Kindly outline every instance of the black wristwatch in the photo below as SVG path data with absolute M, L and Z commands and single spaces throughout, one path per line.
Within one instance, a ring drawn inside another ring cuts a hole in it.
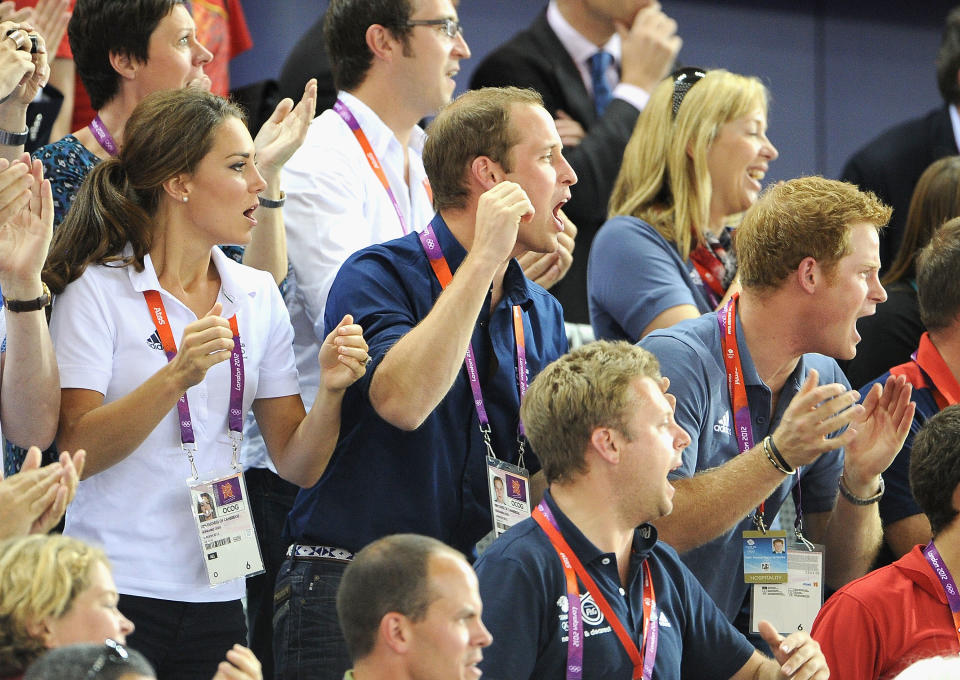
M 51 299 L 51 295 L 46 283 L 42 283 L 42 294 L 37 298 L 30 300 L 13 300 L 3 297 L 3 304 L 9 311 L 17 313 L 38 311 L 50 304 Z

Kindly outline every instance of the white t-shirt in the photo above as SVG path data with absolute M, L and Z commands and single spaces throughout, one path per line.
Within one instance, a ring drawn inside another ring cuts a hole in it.
M 192 472 L 180 444 L 179 419 L 175 405 L 142 444 L 122 461 L 80 483 L 76 498 L 68 509 L 65 533 L 104 547 L 111 562 L 119 593 L 187 602 L 227 601 L 240 598 L 244 592 L 243 579 L 214 588 L 209 587 L 193 517 L 194 511 L 186 481 Z M 180 344 L 184 327 L 198 318 L 183 303 L 161 289 L 149 255 L 142 273 L 131 267 L 91 266 L 56 299 L 50 329 L 57 355 L 62 387 L 93 390 L 104 394 L 104 405 L 116 401 L 137 388 L 167 363 L 142 291 L 160 290 L 175 341 Z M 244 359 L 245 377 L 243 408 L 248 413 L 255 399 L 298 394 L 290 320 L 274 281 L 269 274 L 235 263 L 214 247 L 212 257 L 221 278 L 220 300 L 225 319 L 236 314 Z M 202 480 L 229 469 L 232 449 L 228 433 L 229 361 L 210 367 L 203 382 L 187 391 L 198 451 L 195 458 Z
M 309 409 L 321 381 L 317 357 L 324 334 L 324 308 L 331 285 L 342 263 L 357 250 L 403 236 L 404 232 L 396 211 L 385 189 L 371 168 L 356 137 L 336 111 L 328 109 L 312 121 L 304 143 L 284 166 L 282 182 L 286 196 L 284 219 L 292 273 L 288 279 L 287 302 L 295 332 L 294 348 L 304 401 Z M 421 231 L 435 214 L 425 185 L 426 175 L 422 162 L 422 150 L 426 134 L 418 127 L 414 128 L 408 145 L 409 185 L 404 179 L 404 149 L 390 128 L 363 102 L 345 91 L 338 95 L 351 111 L 367 137 L 387 178 L 409 230 Z M 263 467 L 267 465 L 267 455 L 255 423 L 248 419 L 245 453 L 246 467 Z

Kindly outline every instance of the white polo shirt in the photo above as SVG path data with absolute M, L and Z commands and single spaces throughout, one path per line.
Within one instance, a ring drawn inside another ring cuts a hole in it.
M 180 444 L 179 417 L 174 406 L 142 444 L 124 460 L 80 483 L 77 495 L 67 514 L 65 533 L 102 546 L 111 560 L 119 593 L 186 602 L 229 601 L 244 595 L 243 579 L 214 588 L 209 587 L 194 523 L 191 499 L 186 482 L 192 471 Z M 131 267 L 91 266 L 55 300 L 50 329 L 58 359 L 62 387 L 94 390 L 104 395 L 104 404 L 116 401 L 137 388 L 167 363 L 142 292 L 159 289 L 178 347 L 185 327 L 198 318 L 185 305 L 161 288 L 149 255 L 142 273 Z M 299 392 L 292 343 L 293 333 L 289 317 L 272 276 L 236 263 L 215 247 L 211 255 L 222 280 L 219 297 L 224 317 L 237 316 L 245 367 L 243 406 L 248 413 L 254 399 L 293 395 Z M 229 468 L 232 449 L 228 434 L 229 362 L 220 362 L 207 371 L 204 381 L 187 391 L 198 451 L 195 458 L 202 479 Z
M 404 234 L 397 212 L 353 133 L 335 110 L 329 108 L 313 120 L 303 144 L 283 168 L 283 185 L 286 195 L 284 218 L 291 271 L 288 280 L 286 298 L 295 331 L 294 347 L 304 403 L 310 408 L 322 380 L 317 357 L 324 337 L 324 310 L 330 287 L 342 263 L 357 250 L 400 237 Z M 342 91 L 337 95 L 350 109 L 366 135 L 388 180 L 408 229 L 420 232 L 435 215 L 425 184 L 426 176 L 421 157 L 426 136 L 419 127 L 414 127 L 406 150 L 374 110 L 351 94 Z M 268 467 L 269 463 L 264 443 L 255 422 L 249 417 L 244 437 L 250 445 L 245 448 L 245 467 Z M 404 156 L 408 159 L 409 185 L 404 177 Z

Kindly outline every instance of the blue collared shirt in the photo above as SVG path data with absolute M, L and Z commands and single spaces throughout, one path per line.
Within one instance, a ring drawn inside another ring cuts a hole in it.
M 461 370 L 448 393 L 420 427 L 411 432 L 400 430 L 378 416 L 369 401 L 369 390 L 373 376 L 386 352 L 429 313 L 442 290 L 415 232 L 401 238 L 361 250 L 349 258 L 339 272 L 330 291 L 325 314 L 325 332 L 329 332 L 347 312 L 363 327 L 371 359 L 364 377 L 348 389 L 343 400 L 340 438 L 324 476 L 312 488 L 301 491 L 289 518 L 286 531 L 295 542 L 336 546 L 355 551 L 383 536 L 404 531 L 433 536 L 470 555 L 476 542 L 492 529 L 485 461 L 486 453 L 465 368 Z M 476 321 L 472 338 L 495 454 L 508 462 L 517 463 L 519 404 L 512 306 L 522 307 L 528 377 L 531 381 L 542 368 L 568 350 L 560 304 L 544 289 L 526 278 L 516 261 L 509 262 L 503 281 L 503 297 L 491 313 L 488 297 Z M 451 271 L 455 272 L 467 254 L 438 214 L 431 223 Z M 532 474 L 540 467 L 528 444 L 525 461 Z
M 753 646 L 729 623 L 671 547 L 657 541 L 656 529 L 647 523 L 635 530 L 626 588 L 621 587 L 616 556 L 598 549 L 558 508 L 548 490 L 545 498 L 567 543 L 585 567 L 639 649 L 643 632 L 643 592 L 642 563 L 649 560 L 657 606 L 659 638 L 653 677 L 663 680 L 686 678 L 727 680 L 740 670 L 754 652 Z M 494 542 L 476 563 L 483 609 L 483 621 L 494 637 L 492 645 L 484 651 L 483 674 L 492 680 L 564 680 L 567 660 L 567 595 L 563 565 L 548 538 L 533 519 L 525 519 Z M 632 677 L 633 664 L 614 631 L 584 585 L 580 583 L 584 635 L 583 680 L 627 680 Z M 604 511 L 598 500 L 598 511 Z
M 675 420 L 691 436 L 691 444 L 683 451 L 681 468 L 671 474 L 671 478 L 684 478 L 723 465 L 739 454 L 722 353 L 717 313 L 713 312 L 649 334 L 638 344 L 658 357 L 662 374 L 670 379 L 669 392 L 677 398 Z M 731 621 L 737 614 L 749 590 L 743 576 L 742 531 L 754 529 L 752 509 L 734 528 L 700 547 L 684 553 L 682 558 Z M 839 383 L 849 386 L 834 359 L 818 354 L 804 354 L 780 391 L 775 414 L 771 417 L 772 392 L 760 378 L 752 361 L 738 316 L 736 330 L 755 444 L 774 432 L 791 400 L 799 390 L 810 369 L 818 370 L 820 384 Z M 822 455 L 812 464 L 799 469 L 802 509 L 804 513 L 829 512 L 835 504 L 838 482 L 843 463 L 842 449 L 836 449 Z M 766 524 L 770 525 L 797 479 L 789 475 L 765 502 Z

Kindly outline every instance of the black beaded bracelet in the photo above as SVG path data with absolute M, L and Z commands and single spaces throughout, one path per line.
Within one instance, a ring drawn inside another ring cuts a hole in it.
M 771 464 L 780 472 L 786 475 L 792 475 L 796 474 L 796 468 L 791 468 L 785 464 L 780 456 L 775 458 L 772 446 L 772 440 L 770 435 L 762 440 L 761 444 L 764 452 Z
M 788 471 L 788 474 L 792 474 L 796 471 L 794 467 L 790 466 L 782 455 L 771 436 L 767 436 L 766 439 L 774 456 L 783 468 Z
M 861 506 L 871 505 L 878 502 L 883 496 L 885 489 L 885 484 L 881 475 L 878 493 L 872 496 L 865 498 L 860 497 L 853 494 L 846 485 L 843 474 L 841 474 L 838 485 L 840 493 L 847 501 L 854 505 Z

